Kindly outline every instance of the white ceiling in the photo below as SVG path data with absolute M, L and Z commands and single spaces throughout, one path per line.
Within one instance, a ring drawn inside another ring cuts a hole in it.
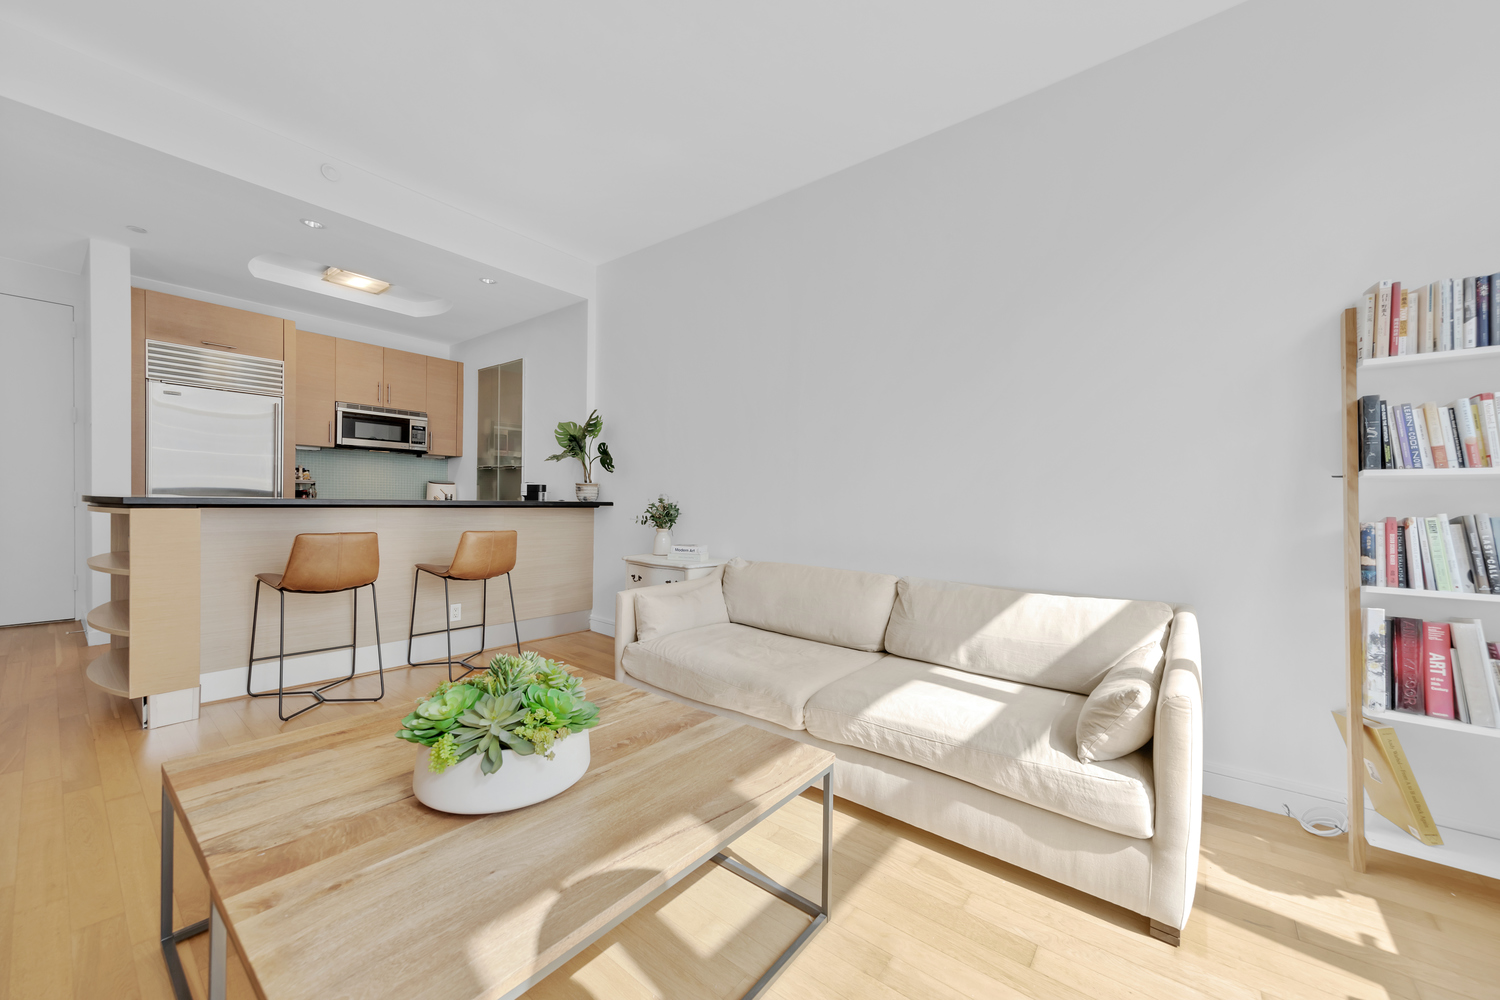
M 684 0 L 620 3 L 613 0 L 458 0 L 418 5 L 387 0 L 342 4 L 266 0 L 234 4 L 179 0 L 0 0 L 2 15 L 52 40 L 518 233 L 590 261 L 601 262 L 713 221 L 1027 94 L 1232 6 L 1238 0 L 928 0 L 773 0 L 734 4 Z
M 139 278 L 215 293 L 271 307 L 451 344 L 581 301 L 580 297 L 500 270 L 26 106 L 0 98 L 0 256 L 79 273 L 89 236 L 130 245 L 132 273 Z M 451 309 L 437 316 L 411 317 L 361 303 L 354 292 L 340 298 L 257 278 L 249 272 L 250 259 L 267 253 L 283 254 L 372 275 L 452 303 Z M 316 231 L 301 224 L 301 218 L 313 218 L 327 227 Z M 132 224 L 149 230 L 144 236 L 125 229 Z

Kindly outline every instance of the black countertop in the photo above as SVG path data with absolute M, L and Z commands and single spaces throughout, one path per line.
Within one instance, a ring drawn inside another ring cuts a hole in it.
M 449 501 L 375 499 L 304 499 L 261 497 L 96 496 L 84 495 L 82 500 L 90 505 L 132 508 L 271 508 L 279 507 L 314 508 L 357 508 L 380 507 L 415 508 L 435 507 L 546 508 L 578 509 L 613 506 L 612 502 L 455 500 Z

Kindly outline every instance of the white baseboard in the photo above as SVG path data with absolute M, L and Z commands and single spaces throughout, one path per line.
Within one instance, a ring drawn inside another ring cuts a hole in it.
M 591 615 L 588 620 L 589 630 L 614 637 L 615 633 L 615 622 L 613 618 L 605 618 Z
M 285 687 L 292 688 L 330 680 L 348 674 L 350 662 L 348 649 L 286 658 Z M 589 611 L 579 611 L 524 620 L 518 623 L 522 643 L 589 629 Z M 247 667 L 240 667 L 200 675 L 201 702 L 207 703 L 246 696 Z M 510 622 L 488 625 L 484 646 L 480 645 L 478 627 L 454 632 L 452 649 L 456 658 L 478 650 L 514 643 L 515 632 Z M 443 658 L 447 649 L 445 634 L 418 637 L 412 642 L 411 659 L 419 661 Z M 386 668 L 407 665 L 407 639 L 380 643 L 380 655 Z M 255 668 L 256 692 L 276 689 L 277 661 L 259 661 Z M 355 661 L 355 675 L 374 673 L 379 665 L 375 645 L 359 647 Z
M 1314 806 L 1331 806 L 1344 810 L 1346 797 L 1341 790 L 1323 788 L 1319 786 L 1223 764 L 1205 763 L 1203 794 L 1281 815 L 1291 815 L 1298 819 Z

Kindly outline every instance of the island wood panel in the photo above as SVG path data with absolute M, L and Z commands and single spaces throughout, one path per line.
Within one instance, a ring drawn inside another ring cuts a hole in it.
M 154 510 L 134 510 L 128 514 L 132 571 L 128 577 L 130 597 L 130 698 L 159 694 L 197 687 L 200 614 L 200 510 L 167 508 Z
M 515 529 L 518 533 L 517 567 L 512 573 L 518 618 L 526 620 L 592 609 L 593 509 L 447 508 L 437 505 L 417 508 L 203 509 L 201 673 L 243 668 L 249 655 L 256 573 L 283 571 L 295 535 L 301 532 L 375 531 L 379 536 L 380 570 L 376 585 L 380 614 L 380 639 L 387 643 L 407 638 L 415 563 L 449 563 L 463 530 Z M 317 649 L 349 642 L 352 597 L 347 594 L 287 594 L 287 650 Z M 441 629 L 446 619 L 440 580 L 424 576 L 416 621 L 417 632 Z M 257 656 L 276 653 L 279 597 L 268 588 L 261 588 L 261 612 L 255 648 Z M 462 604 L 462 618 L 454 628 L 480 624 L 480 582 L 451 582 L 450 601 Z M 511 621 L 505 578 L 497 578 L 489 586 L 490 626 Z M 367 646 L 375 642 L 369 590 L 360 591 L 358 645 Z
M 283 320 L 275 317 L 145 289 L 145 338 L 195 347 L 229 351 L 237 355 L 284 360 L 284 339 Z
M 394 408 L 427 413 L 427 356 L 385 347 L 383 351 L 383 374 L 385 393 L 383 405 Z
M 384 374 L 383 349 L 379 346 L 338 338 L 336 342 L 335 361 L 335 385 L 337 401 L 369 405 L 384 405 Z
M 337 721 L 165 763 L 162 776 L 253 986 L 262 997 L 397 996 L 497 997 L 580 947 L 593 935 L 782 803 L 833 764 L 833 753 L 600 678 L 588 678 L 589 697 L 600 706 L 601 725 L 590 732 L 591 764 L 583 779 L 561 795 L 525 809 L 484 816 L 455 816 L 422 807 L 411 794 L 411 770 L 422 753 L 392 736 L 405 707 Z M 455 925 L 452 899 L 431 887 L 464 883 L 463 918 Z
M 462 366 L 459 362 L 433 357 L 426 357 L 426 384 L 427 390 L 426 411 L 428 415 L 428 450 L 431 455 L 459 456 L 458 442 L 460 438 L 461 406 L 459 394 L 462 382 Z
M 297 392 L 293 438 L 295 444 L 329 447 L 333 445 L 334 405 L 336 401 L 336 338 L 300 330 L 296 330 Z M 285 495 L 293 495 L 289 489 Z

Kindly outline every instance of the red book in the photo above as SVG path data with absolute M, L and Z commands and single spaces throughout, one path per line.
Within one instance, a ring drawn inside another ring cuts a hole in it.
M 1386 560 L 1385 587 L 1397 587 L 1399 580 L 1399 557 L 1398 534 L 1401 530 L 1395 517 L 1387 517 L 1385 521 L 1385 556 Z
M 1396 708 L 1420 714 L 1424 712 L 1425 682 L 1422 655 L 1422 620 L 1409 618 L 1394 618 L 1396 643 L 1395 654 Z
M 1425 666 L 1425 715 L 1449 719 L 1456 719 L 1454 699 L 1450 628 L 1446 622 L 1425 622 L 1423 630 L 1423 658 Z
M 1391 282 L 1391 324 L 1389 334 L 1389 355 L 1394 358 L 1399 352 L 1399 344 L 1402 327 L 1401 320 L 1401 282 Z

